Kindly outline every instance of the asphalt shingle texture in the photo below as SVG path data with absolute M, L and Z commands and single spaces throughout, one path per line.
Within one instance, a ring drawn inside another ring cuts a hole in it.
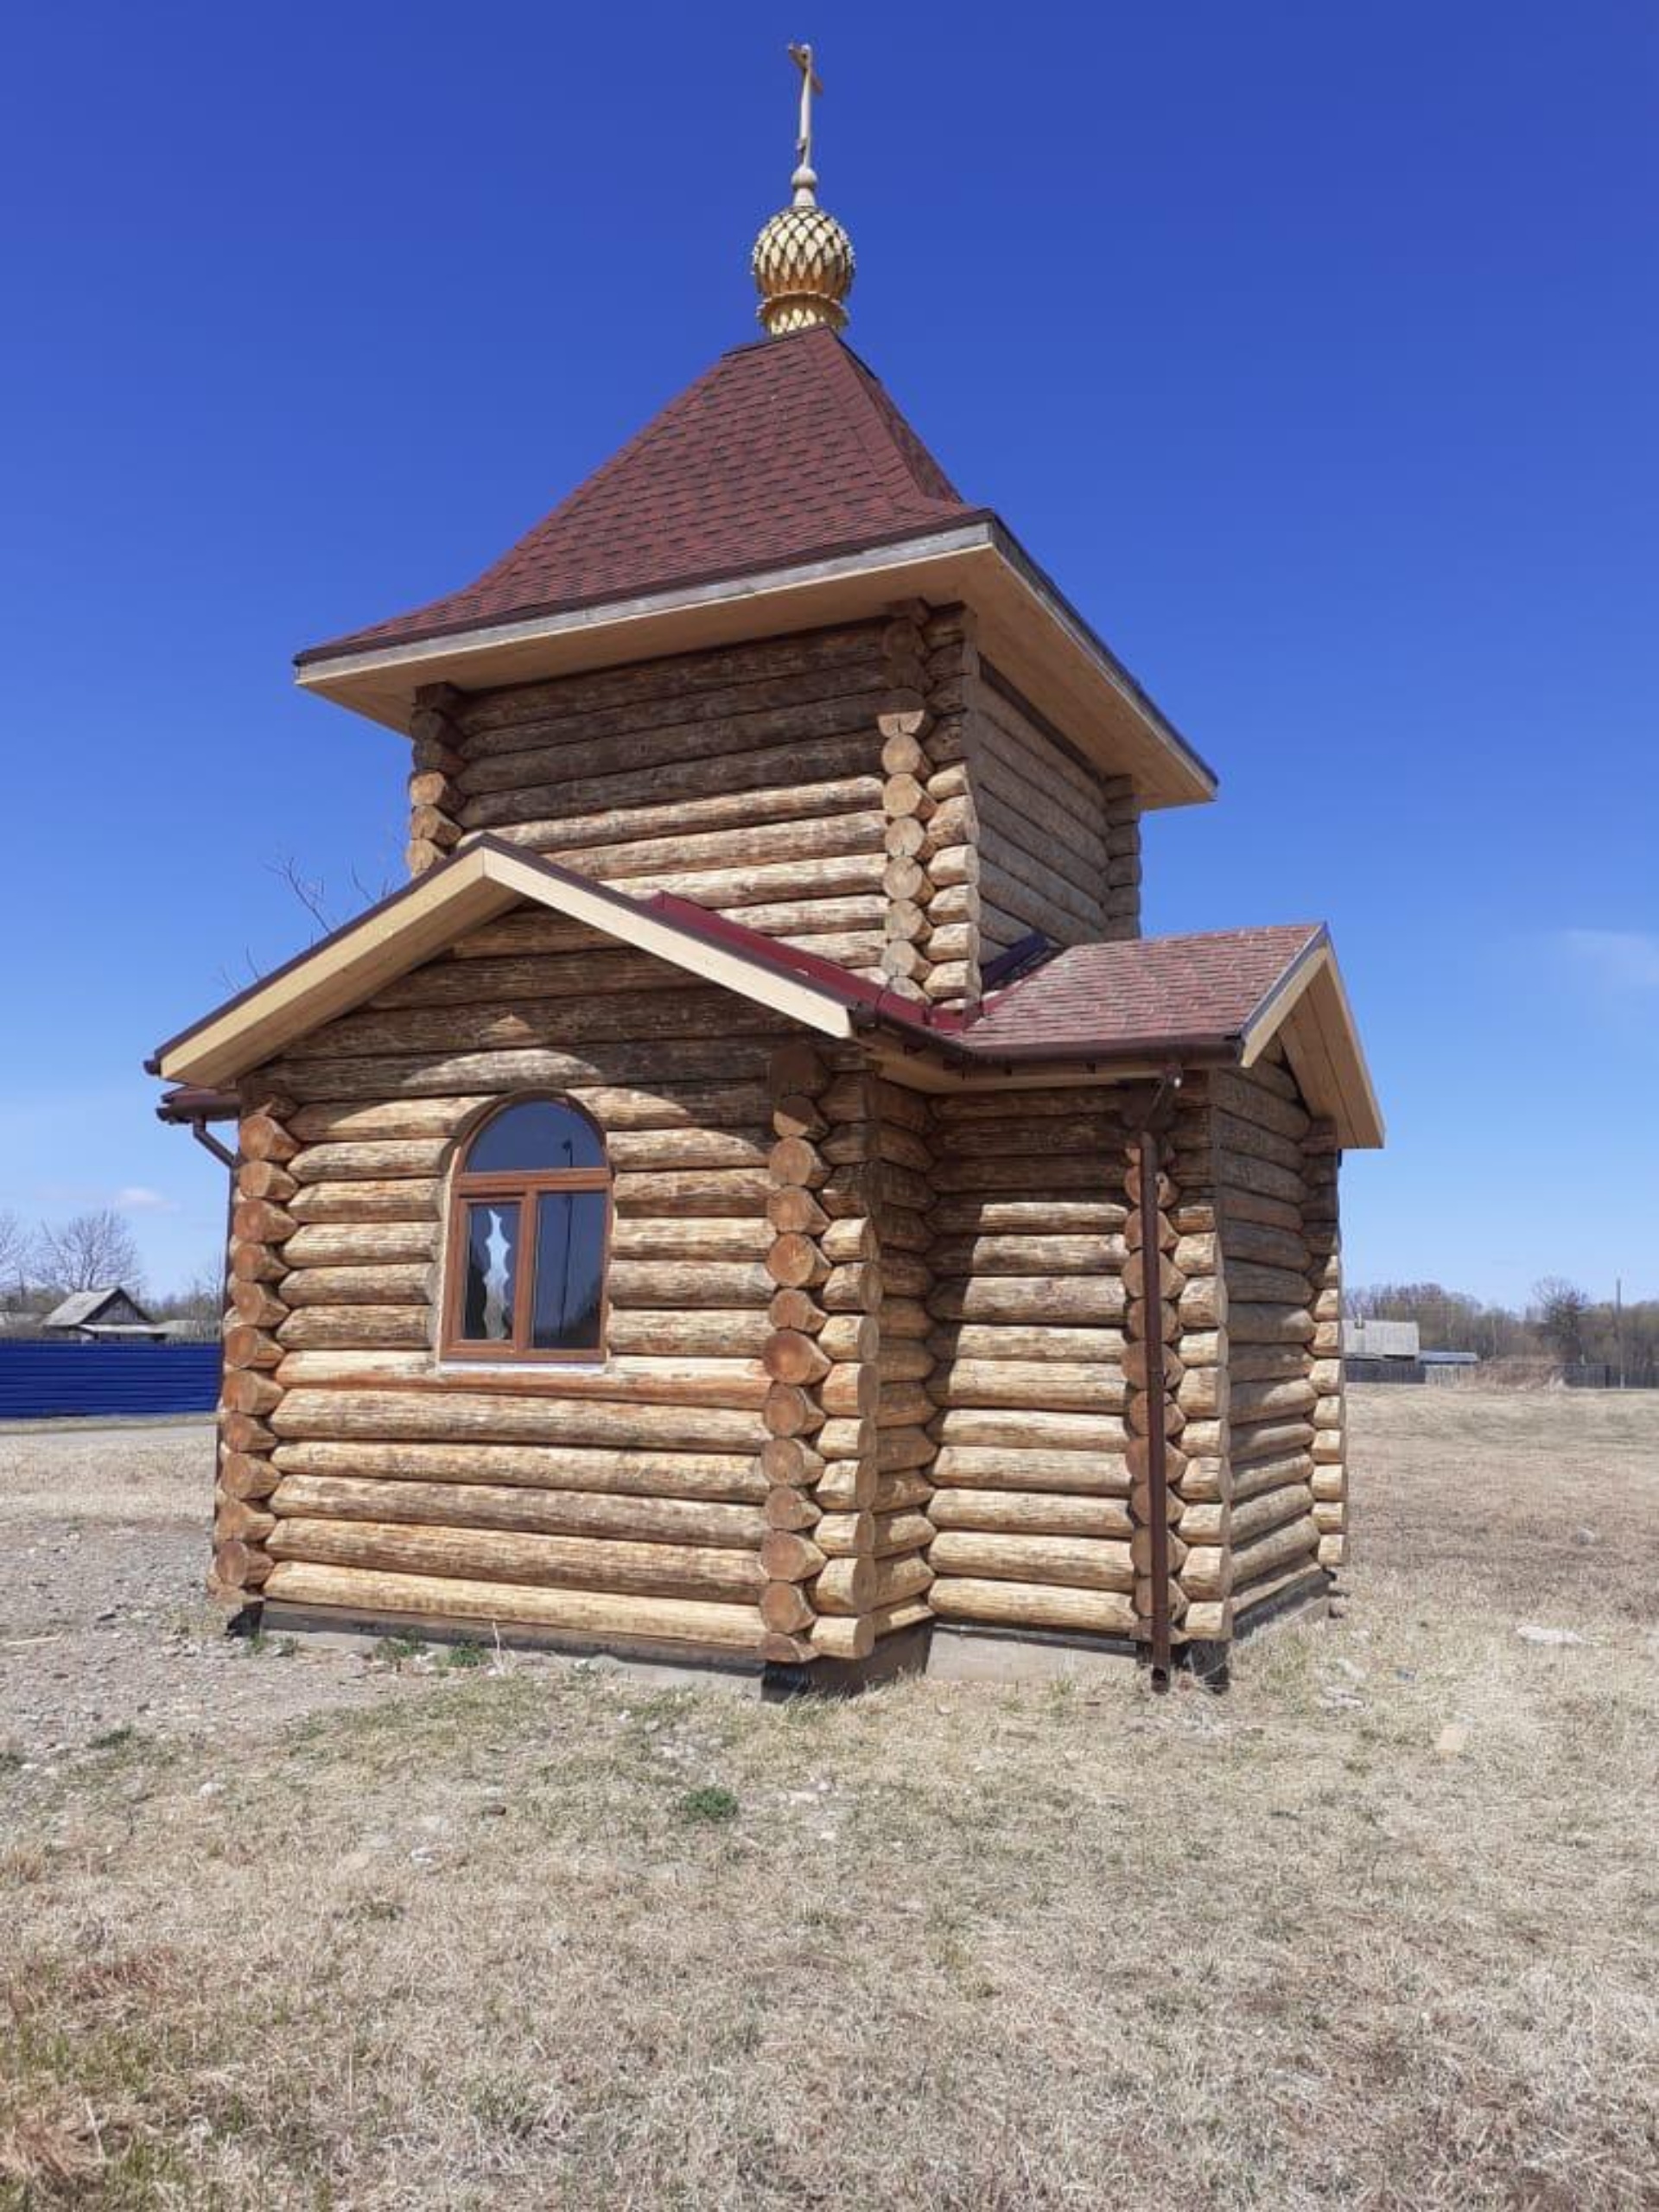
M 1053 1046 L 1061 1051 L 1096 1043 L 1106 1048 L 1150 1039 L 1236 1035 L 1291 964 L 1324 933 L 1319 925 L 1300 924 L 1081 945 L 1065 950 L 1028 976 L 987 1000 L 983 1013 L 963 1033 L 964 1042 L 993 1058 L 1000 1047 Z
M 982 512 L 965 504 L 874 375 L 833 332 L 819 330 L 728 352 L 469 587 L 408 613 L 310 650 L 302 660 L 473 629 L 494 623 L 747 574 L 913 536 Z

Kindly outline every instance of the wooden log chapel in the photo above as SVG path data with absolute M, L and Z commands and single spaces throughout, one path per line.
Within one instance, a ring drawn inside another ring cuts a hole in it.
M 1240 1631 L 1325 1592 L 1348 1541 L 1337 1178 L 1343 1149 L 1381 1143 L 1380 1120 L 1326 930 L 1307 924 L 1147 938 L 1139 927 L 1142 813 L 1212 798 L 1212 774 L 993 512 L 964 500 L 842 335 L 853 249 L 816 196 L 806 115 L 791 204 L 765 226 L 753 253 L 764 337 L 726 354 L 475 582 L 454 595 L 302 654 L 299 683 L 410 739 L 408 886 L 158 1049 L 169 1119 L 236 1123 L 213 1586 L 271 1625 L 378 1624 L 719 1662 L 825 1685 L 954 1652 L 1017 1668 L 1055 1638 L 1141 1653 L 1162 1678 L 1186 1649 L 1212 1667 Z

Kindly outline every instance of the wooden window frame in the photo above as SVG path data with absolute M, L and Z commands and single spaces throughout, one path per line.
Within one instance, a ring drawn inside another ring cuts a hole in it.
M 609 1314 L 608 1291 L 613 1211 L 613 1176 L 602 1129 L 574 1101 L 558 1096 L 537 1093 L 497 1102 L 466 1131 L 452 1176 L 445 1257 L 440 1357 L 450 1362 L 547 1365 L 600 1364 L 607 1358 Z M 601 1192 L 606 1199 L 601 1243 L 598 1342 L 591 1347 L 538 1348 L 529 1342 L 535 1291 L 540 1198 L 582 1192 Z M 592 1128 L 607 1160 L 600 1167 L 470 1173 L 465 1164 L 476 1141 L 494 1120 L 515 1107 L 532 1103 L 558 1104 Z M 505 1341 L 481 1341 L 461 1334 L 469 1246 L 466 1225 L 468 1205 L 492 1198 L 515 1203 L 519 1209 L 519 1242 L 513 1292 L 512 1335 Z

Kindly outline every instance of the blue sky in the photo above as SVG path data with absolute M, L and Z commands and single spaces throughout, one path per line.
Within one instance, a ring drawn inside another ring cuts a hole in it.
M 30 1216 L 122 1204 L 162 1286 L 208 1263 L 223 1203 L 219 1173 L 183 1134 L 155 1125 L 144 1052 L 308 933 L 275 866 L 291 855 L 342 917 L 401 871 L 402 741 L 291 690 L 291 652 L 464 582 L 721 351 L 753 334 L 746 251 L 792 165 L 791 37 L 817 37 L 825 82 L 817 165 L 861 257 L 851 335 L 970 497 L 998 507 L 1222 774 L 1218 804 L 1155 818 L 1148 836 L 1147 926 L 1160 931 L 1319 916 L 1331 919 L 1391 1127 L 1391 1148 L 1349 1166 L 1350 1278 L 1430 1277 L 1511 1300 L 1546 1272 L 1659 1296 L 1658 327 L 1654 283 L 1659 31 L 1637 4 L 1381 4 L 917 10 L 843 1 L 816 22 L 797 8 L 295 3 L 280 12 L 158 3 L 13 10 L 0 37 L 0 188 L 7 334 L 0 351 L 0 623 L 4 624 L 7 842 L 0 1205 Z

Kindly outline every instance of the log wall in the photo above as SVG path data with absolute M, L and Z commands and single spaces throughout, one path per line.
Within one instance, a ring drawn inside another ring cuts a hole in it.
M 234 1240 L 214 1577 L 226 1597 L 256 1592 L 298 1605 L 533 1624 L 597 1637 L 660 1639 L 734 1651 L 759 1649 L 770 1527 L 762 1449 L 767 1435 L 772 1108 L 770 1063 L 784 1027 L 768 1014 L 567 930 L 556 950 L 543 917 L 507 917 L 302 1040 L 245 1089 Z M 604 1129 L 615 1178 L 607 1360 L 593 1364 L 435 1368 L 447 1169 L 454 1138 L 482 1109 L 529 1089 L 557 1090 L 582 1104 Z
M 1064 944 L 1137 932 L 1140 864 L 1137 805 L 1128 778 L 1104 776 L 980 661 L 968 610 L 897 603 L 884 619 L 476 694 L 429 686 L 414 715 L 408 865 L 417 874 L 484 830 L 641 896 L 668 889 L 923 1000 L 957 1005 L 978 997 L 982 959 L 1036 928 Z
M 934 1102 L 929 1350 L 937 1362 L 927 1387 L 934 1402 L 930 1604 L 944 1620 L 1125 1637 L 1136 1632 L 1135 1577 L 1124 1325 L 1128 1308 L 1124 1130 L 1109 1094 L 1082 1089 L 947 1096 Z
M 861 971 L 879 970 L 885 945 L 886 786 L 880 717 L 924 706 L 925 658 L 911 618 L 877 620 L 465 696 L 442 687 L 423 695 L 416 744 L 442 756 L 442 820 L 411 817 L 410 867 L 425 867 L 467 832 L 486 830 L 635 894 L 671 890 Z
M 977 825 L 979 918 L 985 959 L 1036 929 L 1062 945 L 1137 936 L 1140 929 L 1140 814 L 1129 777 L 1103 775 L 987 664 L 979 666 L 965 730 L 965 769 Z
M 1183 1292 L 1183 1322 L 1214 1332 L 1212 1382 L 1183 1381 L 1189 1422 L 1182 1441 L 1189 1454 L 1179 1531 L 1189 1548 L 1182 1569 L 1189 1637 L 1226 1637 L 1266 1605 L 1300 1589 L 1321 1587 L 1321 1529 L 1315 1517 L 1314 1452 L 1322 1372 L 1315 1345 L 1316 1314 L 1325 1262 L 1314 1255 L 1315 1228 L 1327 1211 L 1309 1166 L 1319 1139 L 1289 1071 L 1275 1050 L 1247 1073 L 1213 1072 L 1201 1083 L 1205 1109 L 1171 1165 L 1182 1198 L 1175 1217 L 1185 1233 L 1174 1250 L 1178 1265 L 1211 1260 L 1217 1273 L 1208 1302 Z M 1207 1214 L 1192 1206 L 1203 1178 L 1210 1198 Z

